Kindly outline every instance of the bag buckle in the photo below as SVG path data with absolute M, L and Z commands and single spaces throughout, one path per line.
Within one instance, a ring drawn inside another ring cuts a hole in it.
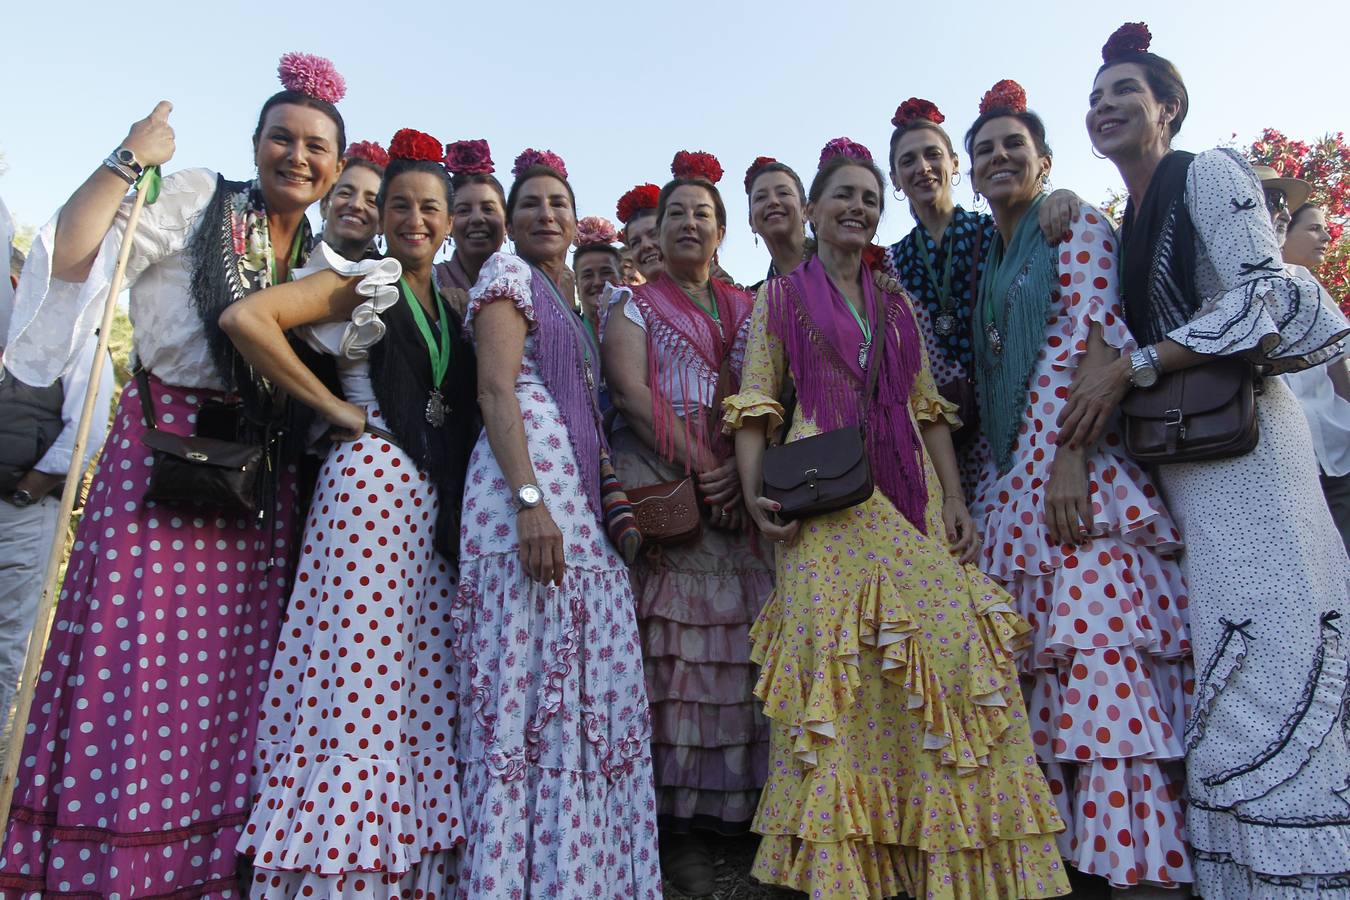
M 196 462 L 207 462 L 209 459 L 208 455 L 199 451 L 188 451 L 185 455 L 187 459 Z
M 807 486 L 812 492 L 814 498 L 818 499 L 818 494 L 816 478 L 818 471 L 816 467 L 805 470 L 804 474 L 807 480 Z

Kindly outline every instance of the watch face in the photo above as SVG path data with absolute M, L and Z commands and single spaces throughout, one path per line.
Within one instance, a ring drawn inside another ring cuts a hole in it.
M 538 487 L 532 485 L 528 485 L 521 488 L 518 493 L 518 497 L 522 504 L 528 507 L 532 507 L 538 505 L 542 499 L 542 493 Z
M 1150 388 L 1158 381 L 1158 371 L 1150 365 L 1135 369 L 1133 379 L 1136 385 L 1142 388 Z
M 128 149 L 124 148 L 119 148 L 116 152 L 117 159 L 121 162 L 128 165 L 134 163 L 135 159 L 134 153 Z

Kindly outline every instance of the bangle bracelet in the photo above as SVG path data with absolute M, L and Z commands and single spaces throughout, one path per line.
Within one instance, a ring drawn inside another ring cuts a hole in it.
M 103 160 L 103 166 L 119 176 L 130 186 L 135 184 L 137 177 L 130 169 L 124 166 L 117 160 L 110 156 Z

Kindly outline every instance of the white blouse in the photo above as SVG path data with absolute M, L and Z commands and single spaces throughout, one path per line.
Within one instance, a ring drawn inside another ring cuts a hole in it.
M 133 344 L 137 358 L 162 381 L 179 387 L 221 389 L 225 384 L 211 359 L 202 324 L 190 298 L 191 262 L 186 251 L 217 186 L 217 174 L 204 168 L 185 169 L 165 177 L 157 203 L 143 207 L 123 283 L 130 293 L 129 312 L 133 327 Z M 27 384 L 50 385 L 72 367 L 85 340 L 97 329 L 120 249 L 133 198 L 129 195 L 121 204 L 113 224 L 102 243 L 88 278 L 82 283 L 65 282 L 51 277 L 51 262 L 59 211 L 37 235 L 16 295 L 5 360 L 9 370 Z

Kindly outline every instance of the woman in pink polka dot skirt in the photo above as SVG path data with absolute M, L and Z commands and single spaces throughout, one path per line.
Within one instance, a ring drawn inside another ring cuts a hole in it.
M 1170 887 L 1193 880 L 1181 817 L 1181 736 L 1192 684 L 1186 589 L 1177 560 L 1180 537 L 1151 481 L 1125 455 L 1113 431 L 1091 448 L 1055 447 L 1055 424 L 1081 359 L 1133 345 L 1120 311 L 1112 229 L 1101 213 L 1084 204 L 1067 242 L 1047 247 L 1035 222 L 1051 160 L 1041 120 L 1026 110 L 1025 96 L 1013 82 L 1001 82 L 987 95 L 966 142 L 977 190 L 988 198 L 998 227 L 973 315 L 982 427 L 993 456 L 976 509 L 985 539 L 984 565 L 1017 599 L 1019 612 L 1034 625 L 1034 645 L 1021 662 L 1036 749 L 1068 828 L 1060 837 L 1060 849 L 1071 866 L 1108 879 L 1117 889 Z
M 453 894 L 452 848 L 464 839 L 452 736 L 456 705 L 449 648 L 458 516 L 465 465 L 475 430 L 474 359 L 454 311 L 433 285 L 432 260 L 450 228 L 451 189 L 440 160 L 409 158 L 419 144 L 398 133 L 377 199 L 390 258 L 351 263 L 322 243 L 303 278 L 237 303 L 221 321 L 243 353 L 263 374 L 332 423 L 334 441 L 319 474 L 295 581 L 279 639 L 256 741 L 255 803 L 238 850 L 254 860 L 253 898 L 325 897 L 440 900 Z M 336 360 L 341 389 L 339 397 L 302 364 L 284 337 L 287 329 Z M 440 416 L 428 408 L 433 396 L 443 398 Z
M 144 501 L 152 472 L 139 386 L 132 382 L 123 394 L 79 525 L 29 721 L 11 816 L 0 857 L 0 891 L 11 897 L 238 897 L 235 848 L 250 807 L 249 773 L 256 720 L 288 585 L 290 519 L 296 500 L 293 477 L 283 475 L 278 485 L 274 529 L 246 514 Z M 333 186 L 344 141 L 342 118 L 329 99 L 289 88 L 268 99 L 259 117 L 255 181 L 234 183 L 203 169 L 183 169 L 164 178 L 157 200 L 143 209 L 127 269 L 135 357 L 147 370 L 157 428 L 182 435 L 194 432 L 199 406 L 232 390 L 245 391 L 251 413 L 262 408 L 247 367 L 231 366 L 232 346 L 215 323 L 233 299 L 283 280 L 307 258 L 311 238 L 304 212 Z M 89 178 L 39 236 L 20 288 L 13 321 L 21 336 L 6 350 L 6 366 L 35 385 L 56 376 L 97 320 L 115 265 L 130 209 L 126 180 L 104 165 Z M 174 151 L 166 103 L 133 127 L 122 145 L 142 166 L 166 163 Z M 297 159 L 290 154 L 295 142 L 307 148 Z
M 456 727 L 467 841 L 458 858 L 459 898 L 656 898 L 661 894 L 650 740 L 651 725 L 633 597 L 627 568 L 612 546 L 601 518 L 599 475 L 603 440 L 597 421 L 598 349 L 590 332 L 556 288 L 575 229 L 575 203 L 562 161 L 552 154 L 527 151 L 515 164 L 516 179 L 507 197 L 507 222 L 519 256 L 497 253 L 488 259 L 472 292 L 466 320 L 476 345 L 484 431 L 472 454 L 466 483 L 461 542 L 461 578 L 453 610 L 460 715 Z

